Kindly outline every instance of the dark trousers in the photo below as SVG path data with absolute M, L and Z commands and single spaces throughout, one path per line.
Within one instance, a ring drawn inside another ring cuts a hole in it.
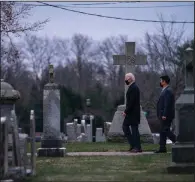
M 129 145 L 130 143 L 131 148 L 132 148 L 136 149 L 141 150 L 141 147 L 140 136 L 138 128 L 138 124 L 131 125 L 127 122 L 125 121 L 127 120 L 124 120 L 122 128 L 123 128 L 123 131 L 125 135 L 127 138 Z M 131 127 L 131 132 L 130 130 Z
M 166 141 L 168 137 L 174 144 L 176 142 L 176 138 L 175 134 L 171 131 L 170 130 L 171 125 L 172 121 L 173 120 L 167 120 L 169 121 L 165 120 L 166 121 L 161 120 L 160 122 L 161 122 L 160 138 L 160 144 L 159 142 L 160 148 L 161 150 L 165 150 L 166 148 Z

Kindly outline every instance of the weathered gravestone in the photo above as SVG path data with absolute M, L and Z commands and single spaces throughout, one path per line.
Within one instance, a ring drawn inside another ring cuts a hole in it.
M 81 132 L 81 124 L 77 124 L 77 137 L 80 136 Z
M 24 133 L 19 133 L 19 146 L 21 158 L 21 165 L 25 167 L 25 170 L 27 170 L 26 166 L 28 166 L 29 168 L 31 167 L 27 165 L 29 165 L 29 162 L 27 154 L 28 143 L 27 141 L 28 135 Z
M 27 156 L 27 136 L 28 135 L 19 133 L 19 131 L 17 119 L 15 112 L 15 103 L 20 97 L 20 95 L 18 91 L 14 90 L 12 86 L 2 80 L 1 81 L 1 97 L 0 101 L 1 111 L 1 125 L 3 120 L 4 124 L 4 131 L 1 130 L 0 133 L 5 135 L 4 136 L 4 140 L 0 148 L 4 150 L 4 155 L 3 157 L 4 161 L 4 165 L 0 165 L 5 167 L 3 171 L 6 177 L 10 177 L 16 179 L 22 177 L 23 177 L 28 174 L 33 174 L 31 173 L 32 171 Z
M 126 42 L 125 45 L 125 55 L 113 55 L 114 65 L 125 65 L 125 73 L 129 73 L 130 72 L 134 74 L 135 74 L 135 66 L 138 65 L 146 65 L 147 63 L 147 56 L 143 55 L 135 55 L 135 42 Z M 125 85 L 125 90 L 124 95 L 125 101 L 124 105 L 119 105 L 117 108 L 117 110 L 114 115 L 110 129 L 108 133 L 108 138 L 107 136 L 108 141 L 118 141 L 120 140 L 124 141 L 124 134 L 122 130 L 122 125 L 124 118 L 122 115 L 122 113 L 125 109 L 126 105 L 126 92 L 129 86 Z M 141 110 L 141 121 L 139 127 L 140 134 L 144 137 L 146 137 L 146 140 L 153 143 L 152 134 L 145 116 L 143 113 L 142 108 Z
M 74 128 L 76 138 L 75 136 L 76 139 L 77 136 L 77 129 L 78 119 L 74 119 L 73 124 L 74 122 Z
M 145 111 L 144 113 L 142 109 L 141 110 L 141 119 L 139 127 L 139 131 L 141 136 L 141 142 L 146 143 L 154 143 L 154 141 L 151 130 L 146 117 L 145 115 Z
M 1 92 L 0 103 L 1 117 L 5 117 L 9 120 L 11 116 L 11 111 L 14 110 L 15 110 L 15 105 L 16 101 L 20 98 L 20 93 L 16 90 L 14 90 L 14 89 L 10 84 L 6 82 L 2 79 L 1 80 Z M 9 126 L 11 126 L 11 123 L 9 123 Z
M 85 121 L 87 125 L 87 127 L 86 130 L 87 128 L 88 142 L 94 142 L 95 140 L 94 141 L 95 136 L 95 132 L 94 131 L 95 125 L 93 124 L 94 120 L 94 115 L 86 114 L 87 115 L 82 115 L 82 119 L 85 120 Z M 88 102 L 90 102 L 90 99 L 87 99 Z
M 71 123 L 66 123 L 66 127 L 68 139 L 69 142 L 73 142 L 77 141 L 77 137 L 79 136 L 78 132 L 80 131 L 77 132 L 78 126 L 77 122 L 78 124 L 78 119 L 73 119 L 75 120 Z
M 107 137 L 111 124 L 111 122 L 104 122 L 104 133 L 106 137 Z
M 77 137 L 77 141 L 80 142 L 87 142 L 87 133 L 86 124 L 85 120 L 81 120 L 81 134 Z
M 88 142 L 92 142 L 93 137 L 92 136 L 92 126 L 89 124 L 88 123 L 86 127 L 87 133 L 87 140 Z
M 73 142 L 76 141 L 77 135 L 75 128 L 75 124 L 73 123 L 68 123 L 66 124 L 67 132 L 68 140 L 69 142 Z
M 101 128 L 96 128 L 96 142 L 105 142 L 106 140 L 105 135 L 103 133 L 103 129 Z
M 177 100 L 176 103 L 176 127 L 177 141 L 175 145 L 173 145 L 172 150 L 172 162 L 171 166 L 168 167 L 168 172 L 173 173 L 193 173 L 194 175 L 195 169 L 195 147 L 194 143 L 195 137 L 195 119 L 194 94 L 193 81 L 195 82 L 193 79 L 193 68 L 195 72 L 193 54 L 193 50 L 189 48 L 188 51 L 190 51 L 188 54 L 189 57 L 186 57 L 186 73 L 185 78 L 186 82 L 186 86 L 184 91 Z
M 30 144 L 31 148 L 30 146 L 31 150 L 31 157 L 30 162 L 31 160 L 31 165 L 32 175 L 36 175 L 36 148 L 35 133 L 36 129 L 34 128 L 36 128 L 35 121 L 35 117 L 34 110 L 31 110 L 30 115 L 30 136 L 31 140 Z
M 9 166 L 9 158 L 8 154 L 10 149 L 9 142 L 9 133 L 12 133 L 11 137 L 12 135 L 13 137 L 13 129 L 11 119 L 11 112 L 15 109 L 15 105 L 16 101 L 20 98 L 20 93 L 13 88 L 10 84 L 1 79 L 1 89 L 0 106 L 1 118 L 4 118 L 4 123 L 5 124 L 1 123 L 1 130 L 0 132 L 2 136 L 1 135 L 1 139 L 3 139 L 3 141 L 1 141 L 1 145 L 0 150 L 4 150 L 0 153 L 4 155 L 2 155 L 0 156 L 1 170 L 1 177 L 9 176 L 10 175 Z M 16 140 L 16 144 L 14 141 L 15 147 L 11 146 L 12 156 L 15 156 L 15 161 L 13 161 L 14 165 L 17 166 L 21 166 L 20 154 L 19 151 L 19 145 L 18 140 Z M 18 129 L 17 127 L 17 131 L 18 133 Z M 18 139 L 18 135 L 17 137 L 16 139 Z
M 60 92 L 59 87 L 58 85 L 54 83 L 54 74 L 53 65 L 50 65 L 49 72 L 49 83 L 44 86 L 43 110 L 43 137 L 41 140 L 41 148 L 38 149 L 38 156 L 59 157 L 63 157 L 65 154 L 66 149 L 63 146 L 63 142 L 60 130 Z

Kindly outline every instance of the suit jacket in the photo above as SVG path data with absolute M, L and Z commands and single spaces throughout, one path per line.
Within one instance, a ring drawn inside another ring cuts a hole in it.
M 127 91 L 126 96 L 126 107 L 125 111 L 124 111 L 126 115 L 125 118 L 125 122 L 127 122 L 129 124 L 140 124 L 140 92 L 138 86 L 137 87 L 136 83 L 132 83 L 134 84 L 130 85 Z
M 162 116 L 164 116 L 168 119 L 165 119 L 170 121 L 170 122 L 174 119 L 175 115 L 175 98 L 172 90 L 169 85 L 168 87 L 164 89 L 161 93 L 161 94 L 157 103 L 157 115 L 160 120 L 161 120 Z

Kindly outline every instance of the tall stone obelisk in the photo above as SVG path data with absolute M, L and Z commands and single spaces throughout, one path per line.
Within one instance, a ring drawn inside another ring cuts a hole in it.
M 60 129 L 60 92 L 59 87 L 58 85 L 54 83 L 54 72 L 53 65 L 50 65 L 49 70 L 49 83 L 44 86 L 43 110 L 43 136 L 41 140 L 41 148 L 38 149 L 38 156 L 57 157 L 62 157 L 65 155 L 65 151 L 66 149 L 62 147 L 63 143 L 61 134 Z

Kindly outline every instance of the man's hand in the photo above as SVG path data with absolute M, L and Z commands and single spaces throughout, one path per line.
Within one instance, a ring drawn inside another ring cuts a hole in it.
M 162 116 L 162 120 L 166 120 L 166 117 L 164 116 Z
M 125 118 L 126 114 L 124 111 L 122 114 Z

